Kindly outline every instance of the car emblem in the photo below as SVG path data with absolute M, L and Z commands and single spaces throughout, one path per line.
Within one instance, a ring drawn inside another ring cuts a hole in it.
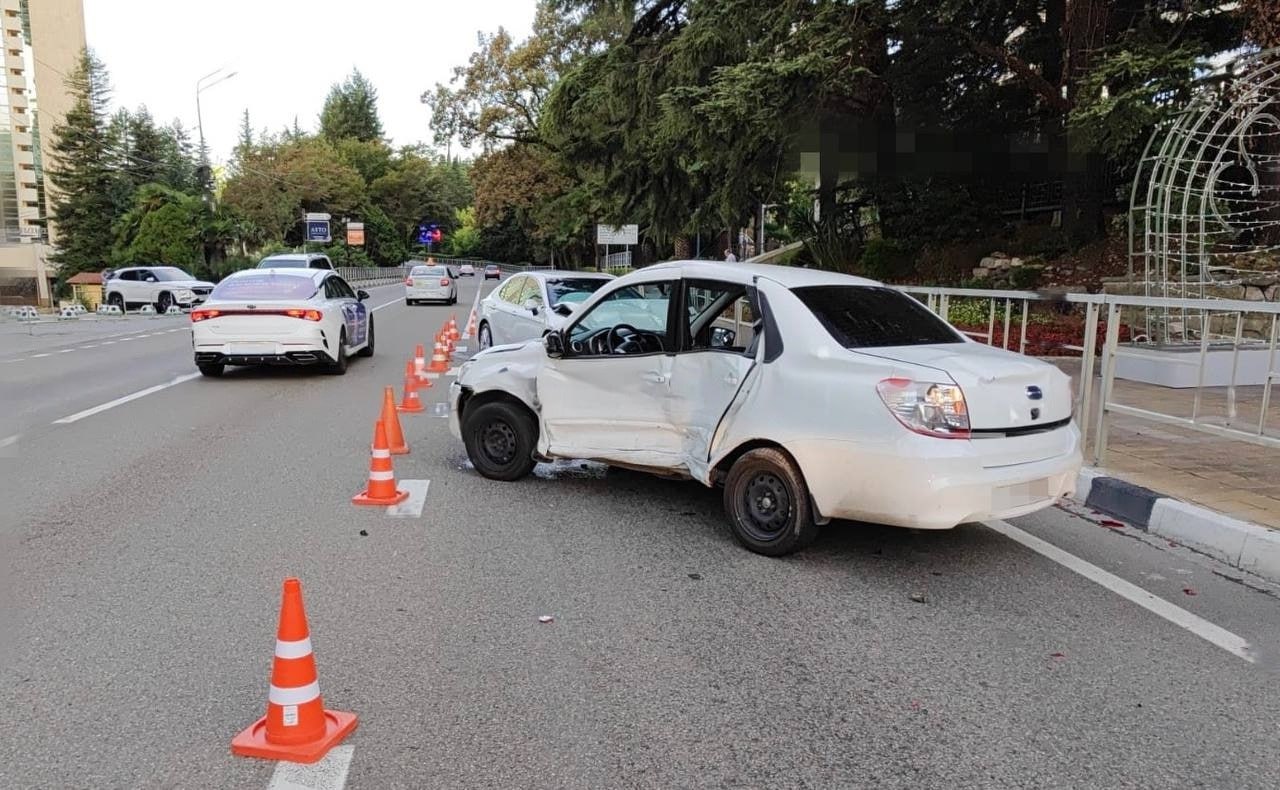
M 1026 389 L 1026 394 L 1028 399 L 1037 401 L 1043 399 L 1043 393 L 1040 387 L 1036 386 L 1028 386 Z

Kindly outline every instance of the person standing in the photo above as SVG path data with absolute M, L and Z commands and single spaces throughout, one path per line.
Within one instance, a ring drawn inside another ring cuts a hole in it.
M 731 247 L 725 250 L 725 262 L 735 262 L 738 260 Z

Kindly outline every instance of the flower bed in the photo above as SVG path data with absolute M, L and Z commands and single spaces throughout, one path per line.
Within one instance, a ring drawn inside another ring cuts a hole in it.
M 1061 316 L 1049 321 L 1029 321 L 1027 326 L 1025 354 L 1032 356 L 1079 356 L 1080 352 L 1065 347 L 1083 345 L 1085 329 L 1083 317 L 1075 316 Z M 1017 352 L 1020 341 L 1021 325 L 1020 317 L 1015 315 L 1009 324 L 1009 349 Z M 1004 347 L 1004 327 L 1002 319 L 997 319 L 993 332 L 992 346 Z M 987 324 L 976 325 L 971 323 L 955 324 L 957 329 L 967 333 L 979 333 L 985 335 L 987 331 Z M 1101 349 L 1105 339 L 1106 323 L 1099 321 L 1096 347 Z M 1119 334 L 1119 342 L 1128 342 L 1132 336 L 1130 327 L 1122 323 Z M 980 343 L 982 338 L 975 337 Z

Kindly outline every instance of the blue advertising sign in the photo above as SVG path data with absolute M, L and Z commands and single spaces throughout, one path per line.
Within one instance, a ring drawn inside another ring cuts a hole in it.
M 417 243 L 425 245 L 435 241 L 435 232 L 436 226 L 433 224 L 419 224 L 418 229 Z
M 306 225 L 306 239 L 310 242 L 319 242 L 326 243 L 331 241 L 330 235 L 329 222 L 326 220 L 307 220 Z

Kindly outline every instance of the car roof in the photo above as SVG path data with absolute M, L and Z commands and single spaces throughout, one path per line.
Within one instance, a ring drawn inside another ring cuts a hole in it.
M 337 276 L 332 270 L 288 267 L 265 267 L 239 270 L 228 275 L 224 280 L 245 276 L 253 276 L 265 273 L 282 276 L 299 277 L 305 277 L 317 282 L 325 276 Z
M 574 279 L 594 279 L 609 280 L 616 278 L 608 273 L 588 271 L 553 270 L 533 270 L 520 273 L 540 280 L 573 278 Z
M 659 263 L 636 270 L 621 277 L 620 281 L 646 281 L 653 275 L 675 271 L 684 278 L 706 278 L 748 284 L 758 277 L 768 278 L 788 288 L 821 285 L 831 285 L 884 286 L 880 282 L 866 278 L 829 271 L 771 264 L 759 264 L 747 262 L 727 262 L 700 260 L 680 260 Z
M 312 260 L 318 258 L 323 258 L 328 259 L 327 255 L 320 253 L 278 253 L 270 255 L 264 257 L 263 260 Z

